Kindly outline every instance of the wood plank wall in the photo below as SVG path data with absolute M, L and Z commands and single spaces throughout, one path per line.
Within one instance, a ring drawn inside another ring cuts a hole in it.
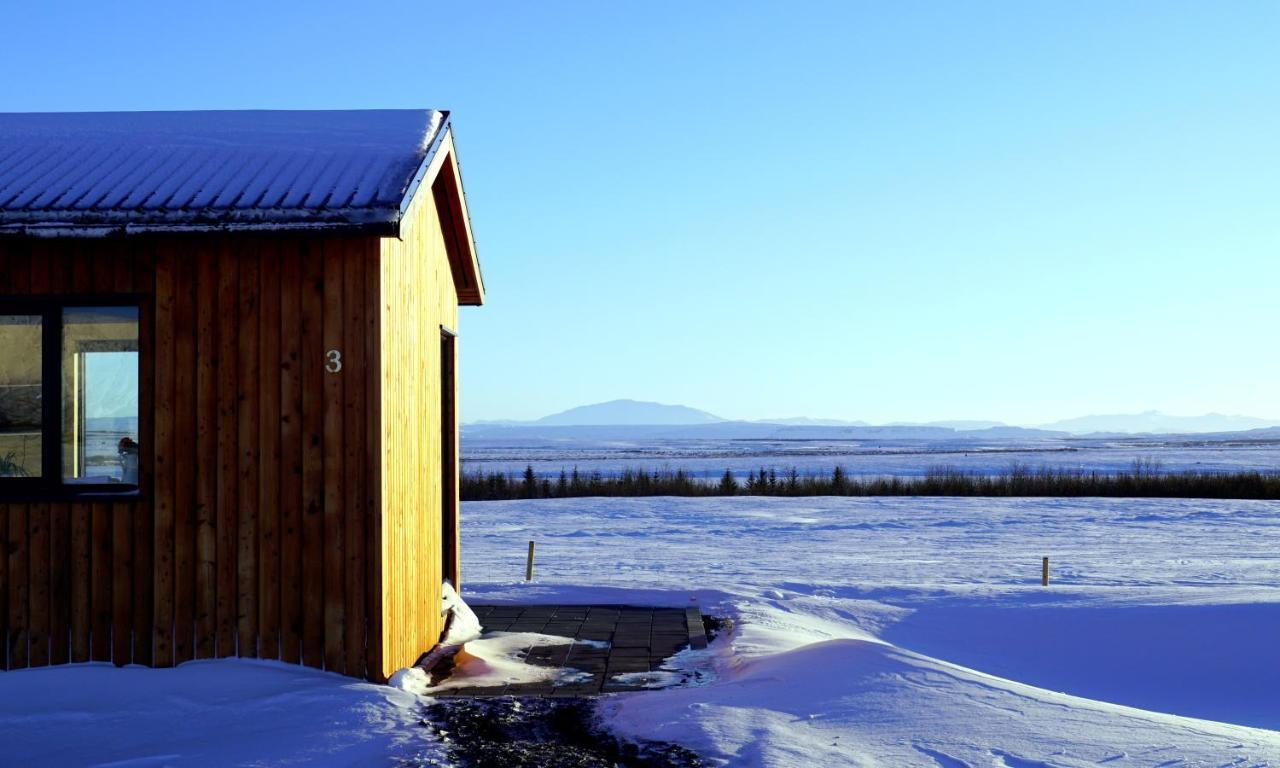
M 377 613 L 383 622 L 380 678 L 415 662 L 419 655 L 436 644 L 442 628 L 440 612 L 442 525 L 442 487 L 439 468 L 442 446 L 440 328 L 456 328 L 457 298 L 437 208 L 429 195 L 419 195 L 408 211 L 401 239 L 383 239 L 381 251 L 381 342 L 380 347 L 381 443 L 381 515 L 374 518 L 382 527 L 374 533 L 381 542 L 382 559 L 376 576 L 381 608 Z M 456 476 L 451 496 L 456 499 Z
M 398 284 L 396 280 L 439 280 L 441 267 L 450 292 L 447 261 L 414 258 L 410 248 L 369 238 L 221 238 L 0 242 L 0 294 L 135 293 L 142 295 L 140 407 L 142 495 L 132 501 L 0 503 L 0 539 L 8 544 L 0 566 L 0 631 L 5 669 L 91 659 L 167 666 L 194 658 L 240 655 L 299 662 L 355 676 L 384 677 L 432 646 L 438 635 L 439 582 L 427 577 L 439 555 L 420 509 L 380 503 L 386 489 L 437 509 L 439 485 L 411 477 L 410 467 L 430 467 L 431 441 L 405 432 L 425 425 L 402 415 L 426 408 L 438 393 L 423 366 L 439 362 L 399 350 L 417 331 L 396 330 L 390 356 L 378 339 L 381 327 L 406 321 L 425 327 L 454 311 L 438 286 Z M 385 657 L 379 605 L 398 605 L 386 626 L 434 612 L 436 623 L 403 635 Z M 380 546 L 378 517 L 395 513 L 394 566 L 389 574 Z M 400 471 L 385 488 L 378 478 L 380 460 Z M 329 349 L 341 351 L 342 371 L 326 373 Z M 406 420 L 391 428 L 380 422 L 382 413 Z M 391 434 L 393 448 L 379 455 L 377 444 Z M 439 349 L 433 324 L 426 349 Z M 384 382 L 394 382 L 391 394 L 377 395 Z M 381 584 L 395 585 L 393 598 L 381 592 Z
M 153 526 L 149 502 L 129 501 L 66 501 L 0 502 L 0 540 L 5 543 L 5 556 L 0 564 L 0 637 L 4 638 L 3 665 L 6 669 L 90 660 L 149 663 L 152 659 L 152 622 Z M 49 242 L 6 242 L 0 242 L 0 296 L 68 294 L 152 294 L 156 276 L 154 248 L 125 249 L 117 242 L 96 243 L 91 253 Z M 146 301 L 141 309 L 140 349 L 154 349 L 154 306 Z M 142 442 L 141 483 L 149 484 L 155 446 Z M 140 398 L 152 399 L 154 389 L 153 368 L 143 366 L 139 380 Z M 140 434 L 150 434 L 156 429 L 152 410 L 140 409 Z

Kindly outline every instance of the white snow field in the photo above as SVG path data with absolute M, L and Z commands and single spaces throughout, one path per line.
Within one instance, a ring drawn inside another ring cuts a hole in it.
M 184 766 L 393 765 L 396 759 L 416 765 L 445 760 L 445 750 L 419 722 L 422 717 L 420 700 L 412 694 L 298 666 L 238 659 L 191 661 L 172 669 L 117 668 L 105 663 L 65 665 L 0 673 L 0 766 Z
M 464 593 L 471 602 L 591 602 L 683 605 L 695 599 L 705 612 L 733 618 L 736 629 L 687 664 L 704 666 L 704 685 L 614 696 L 601 708 L 607 725 L 624 736 L 676 741 L 724 764 L 739 766 L 1280 766 L 1280 534 L 1280 504 L 1269 502 L 1134 499 L 740 498 L 569 499 L 464 504 Z M 535 582 L 522 582 L 527 540 L 539 542 Z M 1052 585 L 1040 587 L 1041 556 L 1051 557 Z
M 615 695 L 601 700 L 602 722 L 625 737 L 677 741 L 719 764 L 738 766 L 1004 766 L 1009 767 L 1280 766 L 1280 503 L 1117 499 L 733 498 L 578 499 L 469 503 L 463 506 L 463 595 L 471 602 L 594 602 L 683 606 L 695 599 L 704 611 L 736 622 L 705 651 L 684 652 L 665 679 L 695 671 L 696 686 Z M 92 664 L 0 673 L 0 765 L 385 765 L 448 762 L 430 729 L 419 726 L 424 697 L 281 663 L 218 659 L 162 670 Z M 475 674 L 518 678 L 535 670 L 511 668 L 506 639 L 492 635 Z M 523 582 L 527 540 L 538 541 L 535 582 Z M 1040 587 L 1040 557 L 1051 556 L 1053 584 Z

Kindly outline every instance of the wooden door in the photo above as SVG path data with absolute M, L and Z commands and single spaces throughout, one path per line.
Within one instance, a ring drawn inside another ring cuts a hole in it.
M 441 476 L 442 480 L 441 501 L 441 557 L 442 579 L 449 579 L 457 589 L 459 585 L 458 540 L 458 487 L 457 478 L 458 464 L 456 410 L 456 335 L 442 326 L 441 333 L 441 419 Z

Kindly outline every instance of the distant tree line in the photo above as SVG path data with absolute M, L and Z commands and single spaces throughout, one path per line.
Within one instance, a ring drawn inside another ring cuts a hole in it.
M 682 470 L 625 469 L 613 475 L 561 471 L 557 478 L 538 477 L 530 464 L 520 476 L 497 472 L 464 472 L 461 479 L 461 498 L 468 501 L 579 497 L 702 496 L 888 496 L 1070 497 L 1077 496 L 1254 499 L 1280 499 L 1280 472 L 1214 472 L 1200 471 L 1162 472 L 1158 462 L 1137 460 L 1127 470 L 1112 472 L 1049 467 L 1032 468 L 1018 463 L 996 474 L 979 473 L 948 466 L 932 467 L 919 477 L 849 477 L 839 465 L 828 474 L 801 473 L 793 468 L 780 473 L 774 469 L 752 470 L 743 483 L 728 469 L 717 482 L 693 477 Z

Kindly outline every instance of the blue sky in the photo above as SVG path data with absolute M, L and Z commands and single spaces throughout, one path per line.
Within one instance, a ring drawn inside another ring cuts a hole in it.
M 579 404 L 621 397 L 686 403 L 732 418 L 808 415 L 881 421 L 980 417 L 1032 424 L 1090 412 L 1228 412 L 1277 417 L 1279 307 L 1280 5 L 1268 2 L 927 3 L 164 3 L 23 3 L 7 8 L 0 110 L 435 107 L 453 109 L 462 166 L 490 300 L 460 318 L 463 419 L 528 418 Z

